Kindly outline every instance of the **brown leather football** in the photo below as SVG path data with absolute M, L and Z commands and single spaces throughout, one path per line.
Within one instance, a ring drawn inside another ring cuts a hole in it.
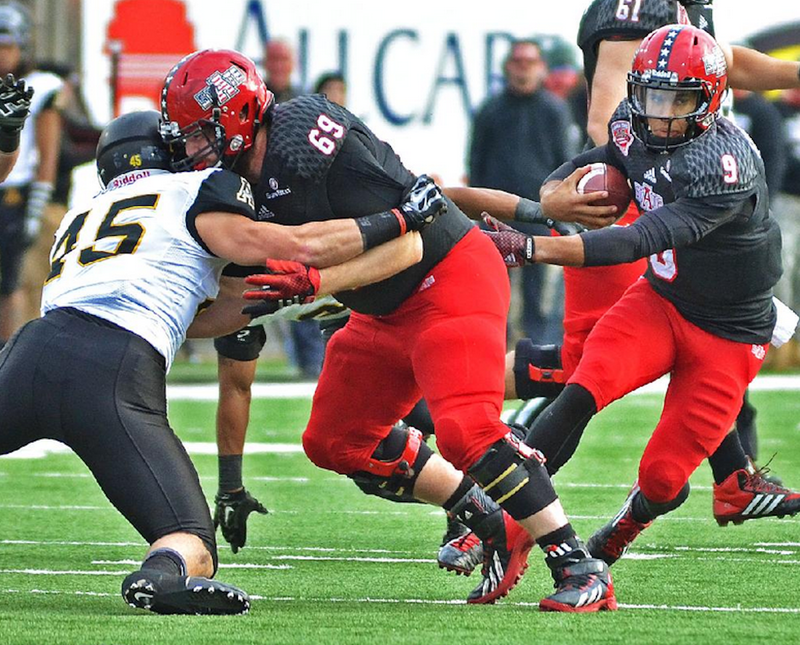
M 617 218 L 623 217 L 630 203 L 632 197 L 630 188 L 626 176 L 615 167 L 602 163 L 595 163 L 591 165 L 591 170 L 578 182 L 577 191 L 581 194 L 600 191 L 608 191 L 608 197 L 595 202 L 594 205 L 606 206 L 613 205 L 617 207 Z

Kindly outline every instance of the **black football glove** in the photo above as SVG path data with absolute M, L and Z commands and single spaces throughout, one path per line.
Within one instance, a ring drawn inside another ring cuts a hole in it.
M 250 513 L 268 514 L 268 510 L 254 497 L 246 489 L 234 493 L 218 492 L 215 498 L 215 510 L 213 519 L 215 528 L 220 527 L 223 538 L 229 543 L 234 554 L 241 548 L 245 546 L 247 530 L 247 519 Z
M 33 88 L 27 88 L 24 79 L 16 80 L 10 72 L 0 82 L 0 151 L 8 153 L 14 152 L 18 147 L 20 133 L 30 112 L 31 101 L 33 94 Z
M 535 249 L 533 237 L 523 233 L 501 222 L 484 212 L 483 221 L 491 230 L 483 231 L 491 240 L 500 253 L 507 267 L 521 267 L 535 262 Z
M 420 175 L 408 194 L 404 203 L 397 208 L 405 220 L 407 231 L 419 231 L 432 223 L 437 216 L 446 213 L 447 209 L 446 201 L 440 189 L 428 175 Z

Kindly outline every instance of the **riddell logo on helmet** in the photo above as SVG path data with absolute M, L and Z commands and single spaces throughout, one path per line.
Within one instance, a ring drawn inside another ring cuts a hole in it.
M 246 80 L 246 74 L 238 66 L 232 65 L 225 72 L 215 72 L 206 79 L 206 87 L 193 96 L 203 110 L 207 110 L 211 108 L 214 103 L 214 97 L 211 87 L 213 86 L 216 92 L 217 105 L 222 106 L 239 93 L 239 88 Z

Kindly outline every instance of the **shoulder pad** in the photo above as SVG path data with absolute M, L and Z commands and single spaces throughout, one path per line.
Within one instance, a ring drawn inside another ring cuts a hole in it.
M 751 191 L 755 188 L 760 175 L 764 172 L 759 152 L 747 134 L 726 119 L 721 118 L 705 133 L 681 149 L 674 155 L 671 172 L 675 182 L 676 195 L 694 198 L 712 197 L 716 195 L 734 194 Z
M 270 128 L 267 155 L 274 155 L 280 158 L 281 165 L 304 179 L 320 180 L 325 174 L 341 148 L 354 117 L 345 109 L 328 101 L 324 96 L 316 94 L 296 98 L 276 106 Z

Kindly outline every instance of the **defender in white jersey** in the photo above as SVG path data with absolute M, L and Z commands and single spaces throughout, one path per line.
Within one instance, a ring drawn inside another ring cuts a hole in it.
M 105 129 L 98 145 L 98 174 L 106 189 L 84 206 L 68 212 L 57 234 L 42 305 L 43 317 L 27 323 L 0 353 L 0 454 L 8 453 L 45 437 L 66 443 L 85 463 L 110 501 L 151 545 L 141 568 L 124 579 L 122 597 L 133 606 L 161 613 L 236 614 L 249 610 L 248 596 L 237 588 L 210 579 L 218 565 L 212 520 L 194 466 L 167 421 L 165 374 L 198 309 L 217 294 L 220 270 L 229 261 L 252 265 L 296 248 L 304 227 L 284 227 L 255 221 L 249 183 L 222 168 L 171 175 L 169 156 L 158 133 L 159 115 L 153 111 L 120 116 Z M 355 269 L 346 263 L 320 272 L 322 282 L 331 290 L 354 286 L 336 275 L 375 275 L 376 281 L 420 259 L 419 235 L 398 239 L 353 260 Z M 239 313 L 242 303 L 234 299 L 214 305 L 191 326 L 194 334 L 214 336 L 241 327 L 248 318 Z M 334 222 L 310 224 L 312 235 L 335 239 L 346 228 Z M 362 240 L 353 221 L 348 227 L 359 248 Z M 335 264 L 339 250 L 324 257 Z M 211 249 L 227 249 L 224 260 Z

